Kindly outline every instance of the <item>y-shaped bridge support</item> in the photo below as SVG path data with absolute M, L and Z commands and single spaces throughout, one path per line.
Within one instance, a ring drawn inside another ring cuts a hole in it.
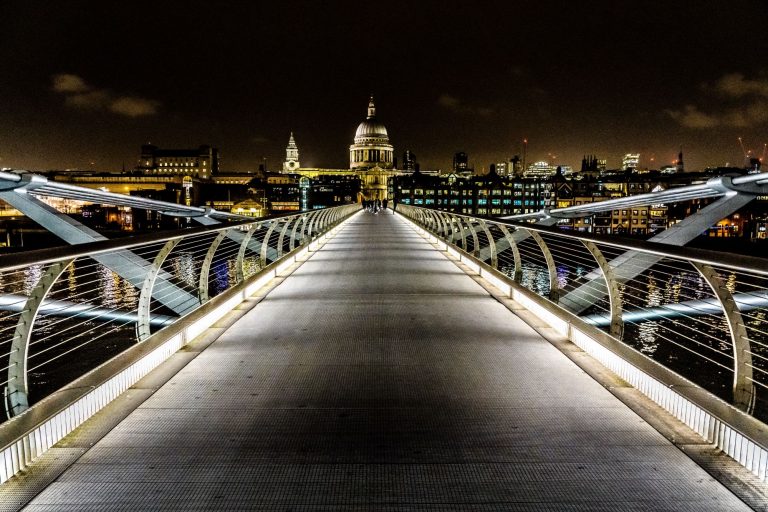
M 755 195 L 751 193 L 741 193 L 731 192 L 713 203 L 650 239 L 648 241 L 664 244 L 682 246 L 688 243 L 711 226 L 744 206 L 754 199 Z M 599 271 L 594 271 L 584 276 L 590 280 L 560 298 L 560 305 L 577 314 L 581 313 L 607 294 L 607 289 Z M 661 257 L 633 251 L 629 251 L 611 260 L 610 265 L 614 270 L 615 278 L 619 284 L 626 282 L 652 267 Z
M 69 244 L 79 244 L 96 241 L 105 240 L 104 236 L 51 207 L 39 199 L 28 194 L 26 187 L 0 191 L 0 198 L 49 231 Z M 151 263 L 130 251 L 126 250 L 113 253 L 93 256 L 94 259 L 125 279 L 138 289 L 142 289 Z M 158 301 L 180 315 L 187 314 L 200 304 L 198 298 L 170 282 L 170 274 L 161 272 L 157 277 L 153 295 Z M 33 189 L 34 179 L 27 185 Z

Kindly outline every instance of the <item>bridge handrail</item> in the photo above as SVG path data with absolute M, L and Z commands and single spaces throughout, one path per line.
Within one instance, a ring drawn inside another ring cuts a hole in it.
M 10 419 L 0 425 L 0 484 L 13 476 L 96 412 L 185 345 L 307 254 L 349 217 L 359 211 L 359 205 L 351 204 L 332 208 L 280 215 L 267 218 L 117 239 L 4 257 L 0 277 L 0 365 L 5 410 Z
M 768 285 L 763 262 L 733 254 L 737 266 L 729 266 L 716 257 L 719 253 L 627 241 L 610 240 L 526 224 L 502 222 L 416 206 L 398 204 L 395 210 L 430 235 L 431 240 L 538 317 L 560 335 L 574 343 L 762 479 L 768 479 L 768 357 Z
M 54 380 L 60 365 L 53 367 L 52 362 L 78 354 L 86 347 L 115 338 L 123 341 L 109 344 L 122 346 L 147 339 L 160 329 L 191 313 L 223 291 L 247 280 L 258 271 L 318 237 L 360 208 L 354 204 L 332 208 L 169 231 L 0 256 L 0 369 L 8 378 L 0 377 L 7 417 L 17 416 L 29 408 L 31 387 L 29 382 L 30 372 L 45 372 L 38 380 Z M 100 363 L 115 354 L 106 351 L 103 355 L 83 357 Z
M 759 416 L 768 419 L 768 364 L 768 310 L 768 261 L 763 258 L 581 233 L 533 224 L 494 220 L 439 210 L 399 204 L 397 210 L 447 243 L 465 251 L 551 301 L 554 307 L 579 315 L 587 322 L 605 329 L 614 338 L 661 357 L 658 353 L 669 351 L 686 360 L 693 356 L 695 371 L 689 371 L 672 361 L 672 368 L 712 392 L 731 401 L 737 407 L 752 413 L 760 397 Z M 711 382 L 697 374 L 701 365 L 718 372 L 730 371 L 733 378 L 729 387 L 713 378 Z M 658 351 L 658 344 L 663 344 L 664 350 Z
M 564 230 L 554 226 L 543 226 L 532 223 L 504 220 L 488 217 L 475 217 L 458 213 L 450 212 L 452 216 L 467 219 L 481 219 L 496 224 L 543 233 L 549 233 L 564 238 L 576 240 L 586 240 L 619 249 L 628 250 L 636 250 L 663 257 L 684 259 L 710 265 L 715 265 L 741 271 L 757 273 L 763 275 L 768 275 L 768 259 L 740 254 L 688 247 L 671 245 L 628 238 L 617 235 L 603 235 Z
M 30 265 L 51 263 L 66 258 L 76 258 L 105 253 L 118 250 L 130 250 L 153 242 L 175 240 L 208 233 L 225 231 L 232 228 L 245 227 L 260 223 L 306 215 L 311 212 L 302 212 L 298 213 L 288 213 L 244 220 L 238 220 L 210 225 L 202 225 L 194 227 L 145 233 L 124 237 L 73 245 L 66 245 L 0 255 L 0 272 L 26 267 Z

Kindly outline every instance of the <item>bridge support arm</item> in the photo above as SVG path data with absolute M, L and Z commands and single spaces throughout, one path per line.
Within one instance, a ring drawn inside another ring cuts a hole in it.
M 739 209 L 754 199 L 754 195 L 734 194 L 723 197 L 652 238 L 648 241 L 665 244 L 683 246 L 692 240 L 711 226 Z M 607 291 L 598 272 L 591 272 L 585 276 L 589 281 L 568 293 L 562 297 L 561 304 L 574 313 L 579 314 L 606 295 Z M 632 251 L 628 251 L 610 261 L 619 284 L 623 283 L 639 275 L 662 259 L 658 256 Z
M 35 197 L 20 191 L 0 191 L 0 198 L 67 243 L 74 245 L 107 239 L 104 236 L 62 213 Z M 106 254 L 94 255 L 93 259 L 111 270 L 139 289 L 143 286 L 145 273 L 151 264 L 128 249 Z M 197 307 L 198 299 L 169 281 L 170 276 L 162 274 L 158 276 L 157 299 L 177 314 L 182 315 Z

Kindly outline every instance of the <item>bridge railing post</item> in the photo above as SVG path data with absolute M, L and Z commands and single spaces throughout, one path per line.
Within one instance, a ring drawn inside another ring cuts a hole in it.
M 457 235 L 458 231 L 455 220 L 455 216 L 450 213 L 446 213 L 445 215 L 448 223 L 450 227 L 450 234 L 448 237 L 448 243 L 454 244 L 457 239 Z
M 261 223 L 256 223 L 251 225 L 245 234 L 239 248 L 237 256 L 235 268 L 236 268 L 236 282 L 239 283 L 244 281 L 245 277 L 245 256 L 248 245 L 249 242 L 257 230 L 261 229 L 262 225 Z
M 442 236 L 443 240 L 448 241 L 449 236 L 449 232 L 448 223 L 446 219 L 447 217 L 444 212 L 438 210 L 436 213 L 438 216 L 440 221 L 441 227 Z
M 279 260 L 282 256 L 284 251 L 284 247 L 285 237 L 291 224 L 292 224 L 293 218 L 287 218 L 283 223 L 283 227 L 280 233 L 277 244 L 277 257 Z
M 520 253 L 518 245 L 509 229 L 504 224 L 497 224 L 507 242 L 513 254 L 513 263 L 514 267 L 512 275 L 513 281 L 520 283 L 522 276 L 522 266 Z
M 297 239 L 300 245 L 303 237 L 303 227 L 302 228 L 302 232 L 299 232 L 298 238 L 297 235 L 296 237 L 299 226 L 303 226 L 305 222 L 306 214 L 304 214 L 295 218 L 293 229 L 292 227 L 290 238 L 289 251 L 295 250 L 296 244 Z
M 277 219 L 269 222 L 269 227 L 266 232 L 262 241 L 259 261 L 262 268 L 267 265 L 267 257 L 269 246 L 270 239 L 272 234 L 280 223 L 281 222 Z
M 590 253 L 594 259 L 602 273 L 606 283 L 610 307 L 610 334 L 620 339 L 622 339 L 624 327 L 622 316 L 622 301 L 618 282 L 611 266 L 601 251 L 594 242 L 582 240 L 582 244 Z
M 539 247 L 545 260 L 547 268 L 549 280 L 549 297 L 553 302 L 557 303 L 559 297 L 560 289 L 558 280 L 557 269 L 552 254 L 548 246 L 540 234 L 532 229 L 522 228 L 522 230 L 527 232 L 531 238 L 533 238 Z
M 50 265 L 41 276 L 23 307 L 22 312 L 18 320 L 12 340 L 7 374 L 8 380 L 6 396 L 6 413 L 9 418 L 19 414 L 29 407 L 28 396 L 29 392 L 27 371 L 28 367 L 29 348 L 33 329 L 41 306 L 51 289 L 65 270 L 76 260 L 66 259 Z
M 222 231 L 217 235 L 209 246 L 201 266 L 198 289 L 198 294 L 201 305 L 210 300 L 209 291 L 209 283 L 210 269 L 216 252 L 224 239 L 227 238 L 231 230 L 227 228 L 227 230 Z
M 325 209 L 317 210 L 316 217 L 316 223 L 313 231 L 313 235 L 318 235 L 322 234 L 325 230 L 327 213 L 329 210 Z
M 181 240 L 181 239 L 167 241 L 158 253 L 148 269 L 140 294 L 138 309 L 138 320 L 136 325 L 137 341 L 143 341 L 151 335 L 150 321 L 152 293 L 156 279 L 166 259 Z
M 752 354 L 750 339 L 746 330 L 744 320 L 732 293 L 728 288 L 719 274 L 712 266 L 696 262 L 691 263 L 710 287 L 722 310 L 726 321 L 732 344 L 733 362 L 733 384 L 732 388 L 734 405 L 745 411 L 750 413 L 754 410 L 756 398 L 754 383 Z
M 470 233 L 472 240 L 472 249 L 471 253 L 474 257 L 479 255 L 479 239 L 475 228 L 475 224 L 476 220 L 469 218 L 466 219 L 466 224 Z
M 437 217 L 433 209 L 425 209 L 426 216 L 427 222 L 427 229 L 435 234 L 435 236 L 439 236 L 438 228 Z
M 455 214 L 453 217 L 460 235 L 461 241 L 461 246 L 464 251 L 468 251 L 468 246 L 466 232 L 465 223 L 462 217 Z
M 480 220 L 480 226 L 487 238 L 489 246 L 491 259 L 490 257 L 491 267 L 498 269 L 498 255 L 496 249 L 496 243 L 487 224 L 485 220 Z M 479 255 L 479 247 L 477 251 Z

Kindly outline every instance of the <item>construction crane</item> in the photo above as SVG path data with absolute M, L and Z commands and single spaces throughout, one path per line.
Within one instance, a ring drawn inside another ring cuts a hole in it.
M 744 155 L 745 168 L 752 172 L 759 172 L 762 164 L 766 156 L 766 152 L 768 151 L 768 144 L 764 144 L 764 145 L 761 157 L 759 159 L 755 157 L 754 153 L 750 150 L 746 149 L 741 137 L 738 137 L 739 144 L 742 151 Z
M 744 156 L 746 162 L 749 158 L 749 151 L 747 150 L 746 149 L 743 142 L 742 137 L 738 137 L 738 140 Z

